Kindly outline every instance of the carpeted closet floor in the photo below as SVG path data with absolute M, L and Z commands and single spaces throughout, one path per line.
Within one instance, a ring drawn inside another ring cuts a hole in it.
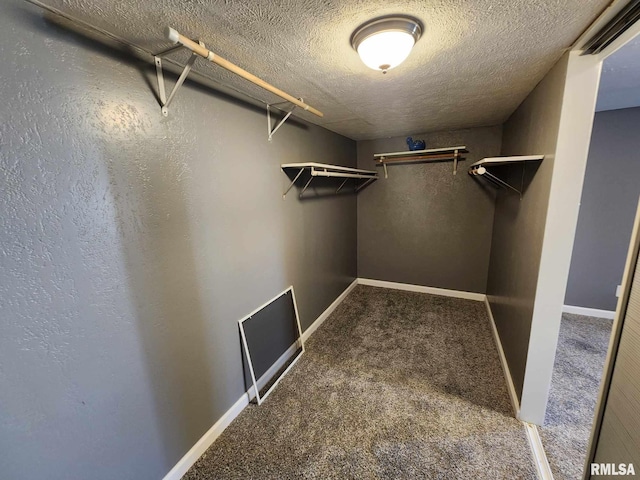
M 358 285 L 306 344 L 307 351 L 262 406 L 248 406 L 186 475 L 185 479 L 463 479 L 535 479 L 536 473 L 523 425 L 514 418 L 484 304 L 479 302 Z
M 539 430 L 545 451 L 555 480 L 576 480 L 581 479 L 592 426 L 593 418 L 612 328 L 612 320 L 569 314 L 563 314 L 545 423 Z

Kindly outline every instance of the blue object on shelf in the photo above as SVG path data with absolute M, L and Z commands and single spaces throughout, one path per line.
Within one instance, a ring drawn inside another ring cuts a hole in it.
M 412 137 L 407 137 L 406 142 L 410 151 L 424 150 L 426 147 L 425 141 L 423 140 L 413 140 Z

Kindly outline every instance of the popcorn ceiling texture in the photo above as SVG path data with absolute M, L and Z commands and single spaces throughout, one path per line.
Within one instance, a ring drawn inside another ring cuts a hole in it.
M 160 51 L 170 46 L 163 38 L 163 28 L 168 25 L 192 38 L 202 40 L 213 51 L 324 112 L 323 120 L 301 111 L 301 117 L 356 140 L 403 135 L 418 132 L 502 124 L 572 43 L 610 2 L 606 0 L 477 0 L 473 1 L 429 0 L 295 0 L 263 1 L 105 0 L 43 0 L 49 5 L 120 36 L 151 51 Z M 350 36 L 356 27 L 368 20 L 379 16 L 399 13 L 415 16 L 424 23 L 425 33 L 406 62 L 385 76 L 364 66 L 350 45 Z M 269 102 L 278 102 L 277 98 L 200 58 L 195 69 Z

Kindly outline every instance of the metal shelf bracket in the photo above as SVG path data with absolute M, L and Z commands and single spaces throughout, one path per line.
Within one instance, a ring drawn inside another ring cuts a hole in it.
M 457 174 L 457 170 L 459 155 L 459 150 L 457 149 L 456 148 L 454 152 L 453 163 L 453 175 L 455 175 Z
M 539 162 L 545 159 L 545 155 L 521 155 L 519 156 L 512 156 L 485 158 L 472 164 L 469 169 L 468 173 L 472 176 L 485 179 L 495 186 L 504 188 L 510 190 L 519 194 L 521 201 L 525 188 L 525 166 L 527 162 Z M 510 165 L 520 164 L 522 167 L 522 172 L 520 189 L 515 188 L 514 186 L 499 178 L 486 168 L 501 165 Z
M 291 102 L 281 102 L 274 104 L 267 104 L 267 109 L 266 107 L 267 115 L 268 137 L 268 141 L 271 142 L 273 136 L 280 127 L 286 122 L 293 112 L 298 105 L 292 105 L 291 109 L 285 112 L 285 111 L 280 109 L 279 105 L 290 103 Z M 274 107 L 284 112 L 285 114 L 283 118 L 272 128 L 271 107 Z M 300 103 L 305 101 L 301 98 L 299 98 Z
M 300 198 L 302 198 L 304 193 L 309 186 L 312 181 L 315 177 L 313 176 L 311 176 L 301 191 L 299 195 Z
M 508 183 L 501 179 L 497 177 L 486 169 L 483 165 L 478 167 L 472 167 L 469 172 L 470 175 L 475 176 L 480 176 L 488 180 L 496 186 L 505 188 L 513 191 L 519 194 L 521 200 L 522 198 L 522 192 L 524 185 L 522 185 L 520 191 Z M 524 164 L 522 164 L 523 172 L 523 178 L 522 183 L 524 182 Z
M 378 178 L 367 178 L 367 179 L 355 188 L 355 193 L 357 193 L 364 188 L 377 179 Z
M 284 200 L 287 194 L 291 189 L 294 185 L 295 183 L 302 174 L 304 172 L 304 168 L 301 168 L 297 175 L 295 177 L 291 182 L 287 189 L 286 189 L 283 194 L 283 198 Z
M 180 45 L 154 55 L 154 61 L 156 66 L 156 70 L 161 108 L 162 115 L 166 117 L 168 116 L 168 108 L 180 87 L 181 87 L 189 74 L 198 55 L 194 53 L 191 55 L 167 99 L 162 62 L 162 58 L 167 55 L 183 48 L 185 48 Z M 204 48 L 204 43 L 200 41 L 199 44 Z
M 347 178 L 344 179 L 344 180 L 337 189 L 336 192 L 336 194 L 340 192 L 341 188 L 342 189 L 349 179 Z

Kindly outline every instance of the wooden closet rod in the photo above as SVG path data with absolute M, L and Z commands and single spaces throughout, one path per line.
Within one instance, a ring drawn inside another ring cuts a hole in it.
M 166 37 L 174 44 L 180 44 L 202 57 L 232 72 L 266 90 L 303 109 L 310 112 L 319 117 L 323 117 L 323 113 L 300 100 L 277 88 L 234 64 L 188 38 L 180 34 L 173 28 L 167 27 L 165 30 Z

